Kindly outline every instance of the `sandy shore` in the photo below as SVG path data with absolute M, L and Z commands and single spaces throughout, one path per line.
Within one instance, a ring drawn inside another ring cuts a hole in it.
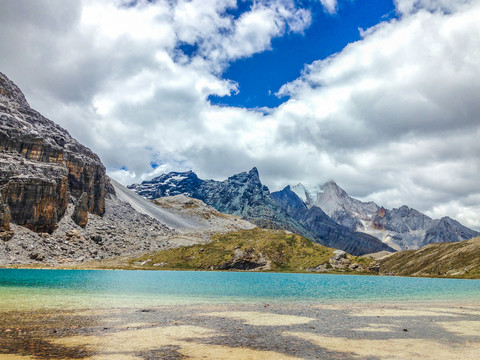
M 69 310 L 20 312 L 16 311 L 2 312 L 0 319 L 0 358 L 4 360 L 49 359 L 94 359 L 131 360 L 174 359 L 463 359 L 478 359 L 480 352 L 480 301 L 476 303 L 452 304 L 399 303 L 393 304 L 341 304 L 337 305 L 307 304 L 243 304 L 166 306 L 151 308 Z

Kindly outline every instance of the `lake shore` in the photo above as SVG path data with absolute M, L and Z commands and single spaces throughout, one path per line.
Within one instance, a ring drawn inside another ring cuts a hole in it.
M 434 303 L 416 302 L 363 303 L 347 302 L 340 304 L 304 303 L 278 303 L 170 305 L 151 307 L 80 309 L 66 310 L 2 311 L 0 323 L 1 359 L 16 360 L 57 358 L 72 359 L 110 359 L 114 360 L 167 359 L 420 359 L 460 358 L 465 359 L 477 359 L 480 352 L 480 301 Z

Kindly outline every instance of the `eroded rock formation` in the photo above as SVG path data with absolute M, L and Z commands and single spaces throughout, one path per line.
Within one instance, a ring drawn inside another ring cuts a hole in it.
M 69 201 L 75 202 L 85 193 L 87 212 L 102 215 L 105 211 L 105 195 L 110 186 L 106 177 L 105 169 L 98 156 L 70 136 L 69 133 L 31 108 L 20 89 L 4 75 L 0 72 L 0 190 L 4 203 L 8 205 L 12 221 L 35 231 L 51 233 L 64 214 Z

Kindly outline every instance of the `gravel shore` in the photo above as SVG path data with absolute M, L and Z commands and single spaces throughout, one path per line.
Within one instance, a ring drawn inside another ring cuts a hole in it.
M 463 359 L 477 359 L 480 352 L 480 303 L 444 304 L 404 303 L 370 303 L 317 304 L 313 303 L 263 304 L 170 305 L 152 308 L 111 309 L 13 311 L 2 311 L 0 318 L 0 358 L 7 360 L 46 359 L 101 359 L 124 360 L 181 359 Z

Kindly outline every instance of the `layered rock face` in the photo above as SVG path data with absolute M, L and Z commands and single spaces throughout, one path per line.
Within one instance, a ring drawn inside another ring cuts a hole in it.
M 52 233 L 65 212 L 69 201 L 75 202 L 83 196 L 87 211 L 94 214 L 102 215 L 105 211 L 105 197 L 107 190 L 111 188 L 106 177 L 105 169 L 97 155 L 71 137 L 68 132 L 53 122 L 47 119 L 30 107 L 20 89 L 4 75 L 0 72 L 0 193 L 3 199 L 3 205 L 8 205 L 12 222 L 38 232 Z

